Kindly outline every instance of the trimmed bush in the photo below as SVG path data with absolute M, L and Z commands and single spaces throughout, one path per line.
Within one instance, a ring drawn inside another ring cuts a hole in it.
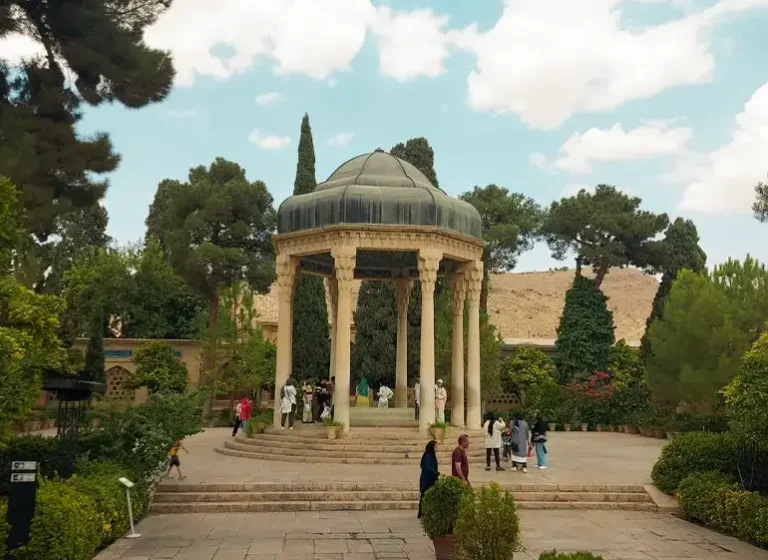
M 102 515 L 98 513 L 92 499 L 78 490 L 67 482 L 43 480 L 37 493 L 36 509 L 31 526 L 31 534 L 29 543 L 16 551 L 15 559 L 24 560 L 38 560 L 51 558 L 52 552 L 57 560 L 90 560 L 101 541 L 104 530 L 104 523 Z
M 0 502 L 0 558 L 5 558 L 7 544 L 7 540 L 9 533 L 10 527 L 7 521 L 7 502 Z
M 16 460 L 38 461 L 41 475 L 48 477 L 58 476 L 67 477 L 71 474 L 71 454 L 57 439 L 38 436 L 21 436 L 12 438 L 0 451 L 0 495 L 8 495 L 11 473 L 11 461 Z
M 685 518 L 703 523 L 714 529 L 760 546 L 768 546 L 768 500 L 755 492 L 750 492 L 742 489 L 730 479 L 718 472 L 695 473 L 682 481 L 676 494 Z
M 670 442 L 663 448 L 659 459 L 653 468 L 652 477 L 654 483 L 662 492 L 673 494 L 682 480 L 693 473 L 712 471 L 717 471 L 732 477 L 737 476 L 737 463 L 736 458 L 738 450 L 734 440 L 726 434 L 721 434 L 701 432 L 690 432 L 679 436 Z
M 555 550 L 550 552 L 545 552 L 540 555 L 539 560 L 603 560 L 602 556 L 597 555 L 587 552 L 563 553 L 557 553 Z
M 467 493 L 462 496 L 455 531 L 456 538 L 454 555 L 457 560 L 512 560 L 519 543 L 519 521 L 516 511 L 515 502 L 512 494 L 502 490 L 497 483 L 492 483 L 488 486 L 484 487 L 476 494 Z
M 425 493 L 422 504 L 422 515 L 421 522 L 424 530 L 428 537 L 433 538 L 452 534 L 456 525 L 461 500 L 464 495 L 473 494 L 471 487 L 464 486 L 457 477 L 445 477 L 439 479 L 436 484 Z

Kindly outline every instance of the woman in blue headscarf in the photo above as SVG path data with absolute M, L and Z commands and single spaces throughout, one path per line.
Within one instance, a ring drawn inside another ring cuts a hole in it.
M 367 380 L 364 375 L 360 380 L 357 386 L 356 395 L 356 407 L 370 407 L 369 392 L 369 388 Z
M 420 465 L 421 470 L 419 488 L 419 501 L 417 518 L 421 518 L 422 514 L 422 503 L 424 494 L 436 483 L 440 475 L 438 469 L 438 463 L 436 453 L 438 443 L 433 440 L 427 443 Z

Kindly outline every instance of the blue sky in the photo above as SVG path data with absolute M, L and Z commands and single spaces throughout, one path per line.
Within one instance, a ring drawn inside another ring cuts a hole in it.
M 394 0 L 372 3 L 368 0 L 175 0 L 173 7 L 146 35 L 148 43 L 173 51 L 179 75 L 173 92 L 165 102 L 133 112 L 116 106 L 87 110 L 81 131 L 107 130 L 123 162 L 113 175 L 105 203 L 110 213 L 109 233 L 121 243 L 138 240 L 158 182 L 165 178 L 185 179 L 188 169 L 221 156 L 244 165 L 251 180 L 265 180 L 277 204 L 291 194 L 300 121 L 305 111 L 310 115 L 317 156 L 317 181 L 322 181 L 345 159 L 416 136 L 426 136 L 434 148 L 439 185 L 453 196 L 479 185 L 495 183 L 526 194 L 545 205 L 583 186 L 611 183 L 643 199 L 646 209 L 694 218 L 711 264 L 749 253 L 768 261 L 767 226 L 754 221 L 750 212 L 753 185 L 768 174 L 768 70 L 764 31 L 768 26 L 768 0 L 504 0 Z M 543 246 L 523 256 L 517 270 L 539 270 L 557 266 Z

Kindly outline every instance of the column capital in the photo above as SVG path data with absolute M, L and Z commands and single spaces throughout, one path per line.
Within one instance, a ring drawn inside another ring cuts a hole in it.
M 441 251 L 434 249 L 421 249 L 418 253 L 418 266 L 422 292 L 430 295 L 434 294 L 436 280 L 440 262 L 443 256 Z
M 292 299 L 294 285 L 297 274 L 297 263 L 295 259 L 289 255 L 278 255 L 276 258 L 276 274 L 278 286 L 279 300 L 284 300 L 288 301 Z
M 413 283 L 410 279 L 400 278 L 395 281 L 395 296 L 398 313 L 400 315 L 407 312 L 409 304 Z
M 451 279 L 452 301 L 452 311 L 454 315 L 463 315 L 465 302 L 467 291 L 467 282 L 462 271 L 458 271 L 453 274 Z
M 356 263 L 356 247 L 345 244 L 337 247 L 333 247 L 331 251 L 331 255 L 334 260 L 334 269 L 337 286 L 337 290 L 347 292 L 351 291 L 352 287 L 352 281 L 354 278 L 354 271 Z
M 476 260 L 464 264 L 462 268 L 466 281 L 470 308 L 479 307 L 483 278 L 483 264 L 481 260 Z

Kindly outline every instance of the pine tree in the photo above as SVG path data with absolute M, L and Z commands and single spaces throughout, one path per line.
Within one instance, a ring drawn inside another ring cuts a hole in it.
M 652 323 L 663 316 L 664 305 L 674 282 L 681 270 L 687 269 L 697 273 L 704 271 L 706 264 L 706 254 L 699 245 L 699 238 L 696 226 L 692 221 L 678 218 L 668 228 L 665 235 L 663 252 L 664 258 L 663 275 L 658 289 L 655 295 L 651 313 L 646 322 L 646 330 L 641 341 L 641 354 L 644 360 L 648 358 L 651 351 L 650 341 L 648 335 L 649 328 Z
M 583 375 L 590 375 L 596 371 L 605 371 L 609 364 L 611 347 L 614 342 L 614 332 L 613 313 L 607 307 L 607 298 L 597 286 L 595 280 L 581 276 L 576 276 L 572 286 L 565 295 L 565 303 L 557 331 L 555 362 L 560 383 L 568 383 Z
M 102 306 L 97 305 L 92 314 L 89 327 L 89 338 L 85 354 L 85 362 L 81 377 L 87 380 L 94 381 L 103 381 L 105 369 L 104 339 L 105 319 Z
M 299 380 L 306 377 L 321 378 L 328 376 L 330 362 L 330 346 L 329 323 L 326 302 L 325 286 L 322 277 L 302 273 L 298 280 L 294 296 L 293 323 L 293 373 Z M 311 129 L 308 114 L 302 119 L 293 195 L 299 195 L 313 192 L 317 185 L 315 171 L 315 156 Z

